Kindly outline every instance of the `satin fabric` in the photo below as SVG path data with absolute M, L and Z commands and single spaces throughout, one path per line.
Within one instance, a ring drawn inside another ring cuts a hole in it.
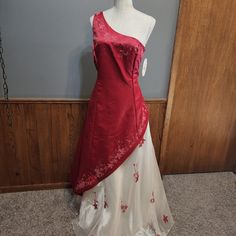
M 71 171 L 71 181 L 74 194 L 73 199 L 79 202 L 78 215 L 72 222 L 74 231 L 77 236 L 163 236 L 167 235 L 174 223 L 166 197 L 158 166 L 150 133 L 149 120 L 149 111 L 139 86 L 139 66 L 145 50 L 144 45 L 136 38 L 119 33 L 110 27 L 102 12 L 98 11 L 93 18 L 93 57 L 95 66 L 97 70 L 97 80 L 91 96 L 84 124 L 78 142 L 74 160 Z
M 171 213 L 167 200 L 158 165 L 156 159 L 155 153 L 151 137 L 149 123 L 148 123 L 143 142 L 135 148 L 135 149 L 122 165 L 109 176 L 92 188 L 84 193 L 82 197 L 76 195 L 74 200 L 79 201 L 78 216 L 72 220 L 73 228 L 76 236 L 159 236 L 166 236 L 174 224 L 174 220 Z
M 89 101 L 88 109 L 78 143 L 71 171 L 70 178 L 74 193 L 81 195 L 87 190 L 91 188 L 108 176 L 125 161 L 141 140 L 146 129 L 149 116 L 149 111 L 141 91 L 138 80 L 140 63 L 144 53 L 145 48 L 140 41 L 135 38 L 121 34 L 113 30 L 107 22 L 102 12 L 96 12 L 93 19 L 93 55 L 94 61 L 97 71 L 97 79 Z

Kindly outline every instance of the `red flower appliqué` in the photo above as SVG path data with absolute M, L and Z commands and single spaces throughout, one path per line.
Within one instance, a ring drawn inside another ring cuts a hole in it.
M 155 202 L 154 193 L 152 190 L 152 196 L 150 200 L 151 203 L 154 203 Z
M 139 173 L 137 169 L 138 164 L 133 163 L 134 171 L 133 177 L 134 177 L 135 182 L 137 182 L 139 178 Z
M 144 138 L 143 137 L 139 144 L 139 147 L 141 147 L 146 139 Z
M 167 223 L 168 221 L 168 216 L 167 215 L 163 215 L 163 219 L 164 223 Z
M 94 206 L 94 209 L 98 209 L 98 203 L 96 195 L 96 192 L 92 192 L 95 194 L 93 206 Z
M 127 210 L 128 206 L 127 204 L 123 204 L 121 200 L 121 208 L 122 212 L 125 212 Z

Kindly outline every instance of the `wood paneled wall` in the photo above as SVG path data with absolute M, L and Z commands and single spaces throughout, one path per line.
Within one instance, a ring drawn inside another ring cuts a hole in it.
M 173 60 L 168 98 L 166 118 L 164 126 L 163 139 L 161 148 L 160 165 L 161 172 L 164 174 L 171 173 L 184 173 L 218 171 L 236 171 L 236 0 L 181 0 L 180 4 Z
M 20 191 L 51 188 L 64 187 L 70 186 L 69 179 L 69 172 L 80 131 L 84 121 L 89 100 L 84 100 L 12 100 L 8 101 L 10 112 L 12 115 L 12 127 L 8 126 L 6 102 L 0 100 L 0 192 Z M 157 99 L 159 100 L 145 100 L 150 110 L 150 125 L 152 138 L 158 162 L 166 105 L 166 100 Z

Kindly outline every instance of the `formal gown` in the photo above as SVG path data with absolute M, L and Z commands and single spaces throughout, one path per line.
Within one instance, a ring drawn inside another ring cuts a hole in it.
M 106 19 L 102 11 L 98 11 L 94 15 L 92 27 L 93 37 L 92 49 L 94 62 L 97 72 L 97 78 L 89 102 L 85 120 L 79 137 L 74 159 L 72 165 L 70 177 L 74 196 L 79 200 L 78 216 L 72 222 L 75 235 L 84 236 L 166 236 L 174 224 L 174 220 L 169 207 L 156 158 L 149 125 L 149 109 L 144 100 L 139 84 L 139 66 L 146 48 L 137 38 L 120 33 L 112 28 Z

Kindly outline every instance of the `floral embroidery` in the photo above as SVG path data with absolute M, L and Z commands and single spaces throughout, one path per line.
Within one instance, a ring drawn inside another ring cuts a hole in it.
M 168 216 L 167 215 L 163 215 L 163 219 L 164 223 L 167 223 L 168 221 Z
M 132 37 L 118 33 L 114 33 L 114 31 L 107 23 L 104 19 L 102 14 L 101 12 L 97 12 L 94 17 L 95 17 L 94 21 L 93 30 L 93 55 L 95 64 L 97 69 L 98 69 L 95 49 L 97 45 L 103 46 L 110 45 L 109 50 L 117 50 L 118 54 L 117 53 L 118 57 L 122 58 L 123 62 L 125 59 L 125 62 L 127 66 L 127 72 L 131 75 L 129 76 L 133 76 L 132 70 L 133 68 L 132 66 L 135 61 L 139 63 L 142 61 L 138 59 L 137 54 L 144 53 L 144 49 L 137 44 L 137 45 L 133 43 L 131 45 L 130 40 L 134 37 Z M 122 44 L 121 41 L 121 36 L 123 36 L 122 39 Z M 132 61 L 131 58 L 135 58 Z M 135 56 L 132 55 L 134 54 Z
M 98 209 L 98 202 L 96 194 L 96 192 L 92 192 L 95 194 L 93 206 L 94 206 L 94 209 Z
M 126 48 L 119 46 L 119 52 L 120 52 L 122 56 L 128 56 L 129 54 L 128 50 Z
M 136 133 L 131 137 L 123 137 L 117 140 L 114 147 L 113 153 L 113 157 L 109 163 L 110 164 L 104 164 L 102 163 L 96 167 L 93 171 L 91 171 L 89 175 L 85 175 L 84 173 L 80 180 L 76 185 L 75 188 L 76 193 L 78 190 L 78 192 L 82 190 L 84 188 L 90 185 L 90 186 L 96 183 L 97 183 L 98 178 L 102 177 L 104 174 L 115 166 L 116 166 L 118 162 L 122 159 L 124 155 L 133 145 L 140 137 L 141 134 L 145 128 L 147 124 L 149 116 L 149 111 L 146 104 L 144 103 L 143 102 L 142 111 L 142 115 L 138 128 L 137 133 Z
M 141 147 L 146 139 L 144 138 L 143 137 L 139 144 L 139 147 Z
M 119 57 L 123 57 L 124 60 L 124 57 L 127 57 L 127 60 L 129 60 L 127 63 L 126 61 L 127 65 L 130 60 L 130 64 L 131 62 L 130 58 L 129 56 L 134 52 L 132 51 L 138 48 L 135 47 L 134 49 L 134 46 L 130 46 L 129 44 L 125 45 L 124 43 L 122 44 L 118 43 L 116 46 L 116 48 L 119 52 L 119 54 L 120 52 Z
M 106 199 L 106 193 L 104 196 L 105 200 L 104 201 L 104 208 L 107 208 L 108 206 Z
M 123 204 L 121 200 L 121 208 L 122 212 L 125 212 L 127 210 L 128 206 L 127 204 Z
M 154 193 L 152 190 L 152 198 L 150 200 L 151 203 L 154 203 L 155 202 Z
M 139 178 L 139 173 L 137 169 L 138 164 L 133 163 L 134 171 L 135 171 L 133 175 L 133 176 L 135 180 L 135 182 L 137 182 Z

